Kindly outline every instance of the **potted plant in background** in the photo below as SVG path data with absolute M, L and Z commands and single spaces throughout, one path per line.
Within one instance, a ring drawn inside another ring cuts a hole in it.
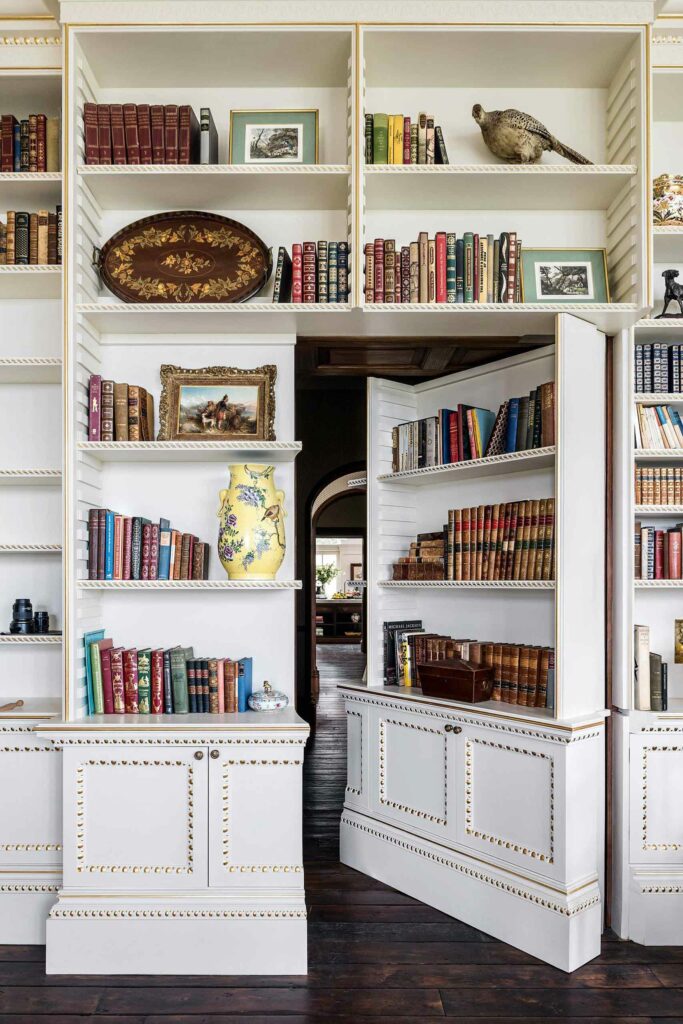
M 325 587 L 337 576 L 340 571 L 335 565 L 329 563 L 317 566 L 315 571 L 317 585 L 316 596 L 322 598 L 326 596 L 325 591 Z

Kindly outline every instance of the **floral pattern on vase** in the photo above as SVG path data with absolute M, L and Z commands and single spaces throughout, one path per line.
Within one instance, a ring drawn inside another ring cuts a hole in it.
M 284 559 L 286 548 L 284 525 L 284 492 L 275 488 L 273 465 L 229 465 L 230 487 L 220 491 L 218 549 L 219 558 L 230 580 L 245 579 L 273 580 Z

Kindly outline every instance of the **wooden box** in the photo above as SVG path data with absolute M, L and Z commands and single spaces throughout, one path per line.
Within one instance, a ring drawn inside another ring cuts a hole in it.
M 468 661 L 457 658 L 449 658 L 444 660 L 420 663 L 418 667 L 420 685 L 424 695 L 472 703 L 490 700 L 493 686 L 493 669 Z

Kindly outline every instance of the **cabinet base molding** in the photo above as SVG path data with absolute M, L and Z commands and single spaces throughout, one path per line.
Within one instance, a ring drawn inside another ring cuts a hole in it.
M 61 874 L 16 872 L 16 874 L 0 873 L 0 944 L 43 945 L 46 940 L 46 919 L 57 898 L 61 883 Z
M 570 972 L 599 955 L 602 908 L 597 877 L 572 895 L 546 889 L 517 875 L 404 832 L 376 819 L 345 809 L 341 822 L 340 845 L 341 862 L 565 971 Z
M 303 896 L 249 900 L 173 896 L 169 898 L 143 899 L 123 893 L 84 897 L 70 896 L 62 891 L 47 920 L 46 974 L 193 974 L 204 975 L 237 974 L 271 974 L 304 975 L 307 971 L 307 945 L 305 900 Z
M 650 869 L 643 871 L 631 868 L 631 875 L 628 938 L 635 942 L 647 945 L 683 945 L 683 869 L 676 871 L 657 872 Z

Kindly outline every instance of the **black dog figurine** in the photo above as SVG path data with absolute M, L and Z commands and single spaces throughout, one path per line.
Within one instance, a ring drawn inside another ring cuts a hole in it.
M 683 317 L 683 285 L 677 283 L 675 280 L 679 275 L 679 270 L 669 269 L 663 272 L 662 275 L 665 279 L 665 290 L 663 310 L 655 319 L 668 317 L 675 318 Z M 672 301 L 678 303 L 680 311 L 678 314 L 666 314 L 667 307 Z

